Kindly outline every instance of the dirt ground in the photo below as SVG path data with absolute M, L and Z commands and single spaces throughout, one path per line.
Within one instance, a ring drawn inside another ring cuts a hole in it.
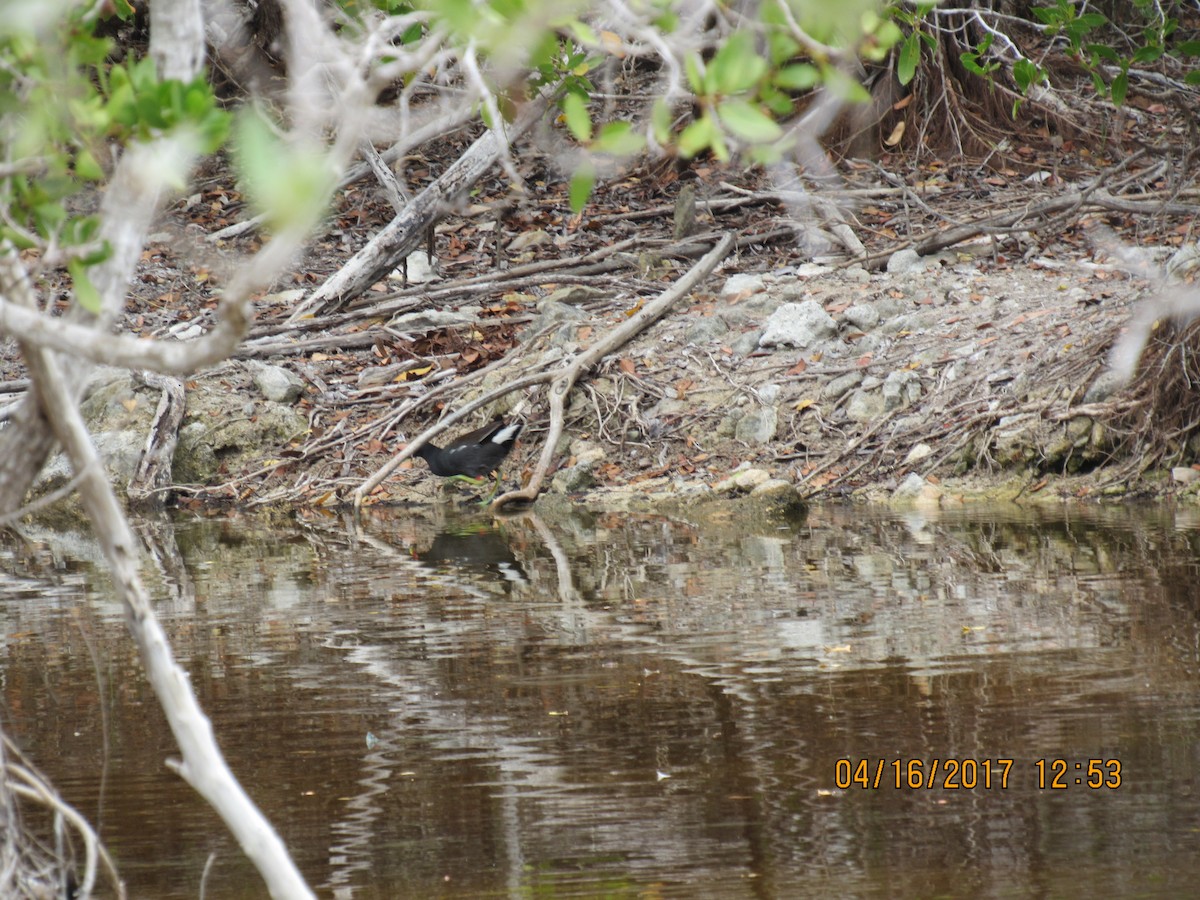
M 560 366 L 675 282 L 722 233 L 736 233 L 740 245 L 708 279 L 657 323 L 603 360 L 575 389 L 547 487 L 556 492 L 671 496 L 715 488 L 723 494 L 786 488 L 804 497 L 904 492 L 935 501 L 978 492 L 1095 496 L 1175 489 L 1169 469 L 1192 464 L 1187 449 L 1130 479 L 1130 427 L 1109 420 L 1121 410 L 1119 385 L 1101 384 L 1109 348 L 1140 300 L 1160 293 L 1162 264 L 1194 238 L 1195 215 L 1138 215 L 1109 202 L 988 229 L 993 217 L 1101 184 L 1120 147 L 1103 157 L 1069 145 L 1029 149 L 1021 169 L 932 160 L 891 171 L 901 160 L 843 163 L 844 183 L 831 195 L 868 255 L 852 261 L 827 229 L 832 224 L 777 188 L 778 174 L 710 163 L 640 166 L 604 184 L 582 216 L 570 215 L 563 179 L 533 147 L 521 153 L 525 190 L 517 193 L 499 174 L 481 183 L 436 229 L 436 280 L 405 286 L 398 274 L 339 312 L 293 323 L 285 321 L 299 299 L 333 273 L 394 215 L 382 192 L 369 180 L 347 186 L 304 259 L 259 303 L 259 319 L 237 359 L 191 377 L 188 388 L 228 398 L 228 411 L 208 405 L 188 416 L 257 415 L 252 375 L 257 363 L 276 364 L 300 376 L 305 386 L 294 406 L 308 426 L 278 446 L 230 456 L 214 479 L 180 490 L 181 503 L 338 504 L 437 416 L 528 374 Z M 217 291 L 260 240 L 255 234 L 213 242 L 206 237 L 248 215 L 231 173 L 218 161 L 205 170 L 195 191 L 172 206 L 148 245 L 130 297 L 126 326 L 136 333 L 183 336 L 210 323 Z M 528 478 L 541 449 L 548 414 L 545 383 L 504 395 L 449 433 L 462 432 L 502 413 L 525 419 L 524 438 L 503 469 L 508 486 Z M 807 346 L 761 346 L 762 332 L 779 306 L 814 301 L 829 315 L 835 330 Z M 370 496 L 374 502 L 423 502 L 441 490 L 419 462 L 402 466 Z M 944 250 L 902 260 L 895 252 L 971 222 L 981 225 Z M 1146 166 L 1146 182 L 1126 179 L 1121 195 L 1148 203 L 1168 186 L 1161 167 Z M 405 174 L 416 191 L 453 160 L 471 134 Z M 0 362 L 0 399 L 16 395 L 22 371 L 10 340 Z M 688 193 L 695 196 L 694 225 L 679 233 Z

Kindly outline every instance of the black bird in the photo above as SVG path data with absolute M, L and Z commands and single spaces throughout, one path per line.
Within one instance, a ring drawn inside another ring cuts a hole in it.
M 497 418 L 487 425 L 460 437 L 443 448 L 430 443 L 423 444 L 414 454 L 426 460 L 432 473 L 450 480 L 462 480 L 479 487 L 486 482 L 485 476 L 497 473 L 495 485 L 491 496 L 484 503 L 489 502 L 498 492 L 500 481 L 497 471 L 502 462 L 511 450 L 523 426 L 521 421 L 507 423 L 501 418 Z

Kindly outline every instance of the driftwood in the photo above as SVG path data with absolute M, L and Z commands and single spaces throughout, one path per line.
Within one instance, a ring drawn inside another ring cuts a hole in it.
M 148 433 L 147 442 L 135 472 L 128 486 L 128 495 L 132 505 L 162 505 L 165 501 L 165 490 L 172 482 L 172 462 L 178 439 L 178 432 L 185 413 L 185 392 L 183 382 L 178 378 L 148 373 L 141 376 L 146 384 L 161 391 L 159 403 Z
M 291 317 L 292 321 L 308 316 L 321 314 L 340 309 L 396 268 L 424 239 L 429 229 L 451 209 L 454 201 L 473 185 L 500 157 L 505 145 L 495 131 L 489 129 L 437 179 L 405 206 L 404 210 L 386 226 L 340 270 L 328 279 L 309 297 L 298 306 Z M 529 105 L 509 128 L 506 140 L 510 141 L 530 127 L 547 110 L 547 98 L 538 98 Z

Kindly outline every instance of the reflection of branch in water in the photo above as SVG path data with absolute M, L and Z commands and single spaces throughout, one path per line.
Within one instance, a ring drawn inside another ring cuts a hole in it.
M 173 521 L 163 510 L 150 513 L 143 513 L 130 523 L 153 560 L 171 597 L 171 605 L 159 604 L 158 611 L 164 614 L 194 614 L 196 596 L 195 585 L 185 564 L 177 543 Z
M 563 603 L 574 605 L 580 602 L 580 594 L 575 586 L 573 571 L 569 560 L 559 541 L 535 512 L 530 511 L 521 517 L 535 529 L 555 561 L 558 584 L 558 596 Z
M 335 838 L 329 849 L 330 879 L 321 887 L 331 889 L 336 897 L 351 897 L 350 887 L 339 892 L 340 887 L 352 885 L 354 872 L 371 871 L 374 849 L 376 844 L 375 823 L 384 809 L 375 799 L 389 791 L 389 781 L 393 773 L 396 744 L 389 736 L 374 738 L 363 761 L 365 775 L 356 782 L 364 789 L 346 800 L 348 814 L 340 820 L 332 823 L 331 830 Z

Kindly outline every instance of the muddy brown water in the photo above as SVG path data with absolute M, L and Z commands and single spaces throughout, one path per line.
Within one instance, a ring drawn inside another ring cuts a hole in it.
M 815 508 L 799 523 L 733 519 L 701 525 L 657 517 L 592 515 L 555 519 L 376 513 L 359 524 L 336 518 L 267 527 L 249 518 L 191 519 L 142 526 L 158 608 L 235 772 L 277 827 L 320 897 L 1001 897 L 1192 896 L 1200 878 L 1200 512 L 1193 509 L 988 509 L 908 514 L 837 506 Z M 192 898 L 203 895 L 209 898 L 265 897 L 264 887 L 215 817 L 163 762 L 177 753 L 85 535 L 29 529 L 0 539 L 0 670 L 4 726 L 74 805 L 99 828 L 135 897 Z

